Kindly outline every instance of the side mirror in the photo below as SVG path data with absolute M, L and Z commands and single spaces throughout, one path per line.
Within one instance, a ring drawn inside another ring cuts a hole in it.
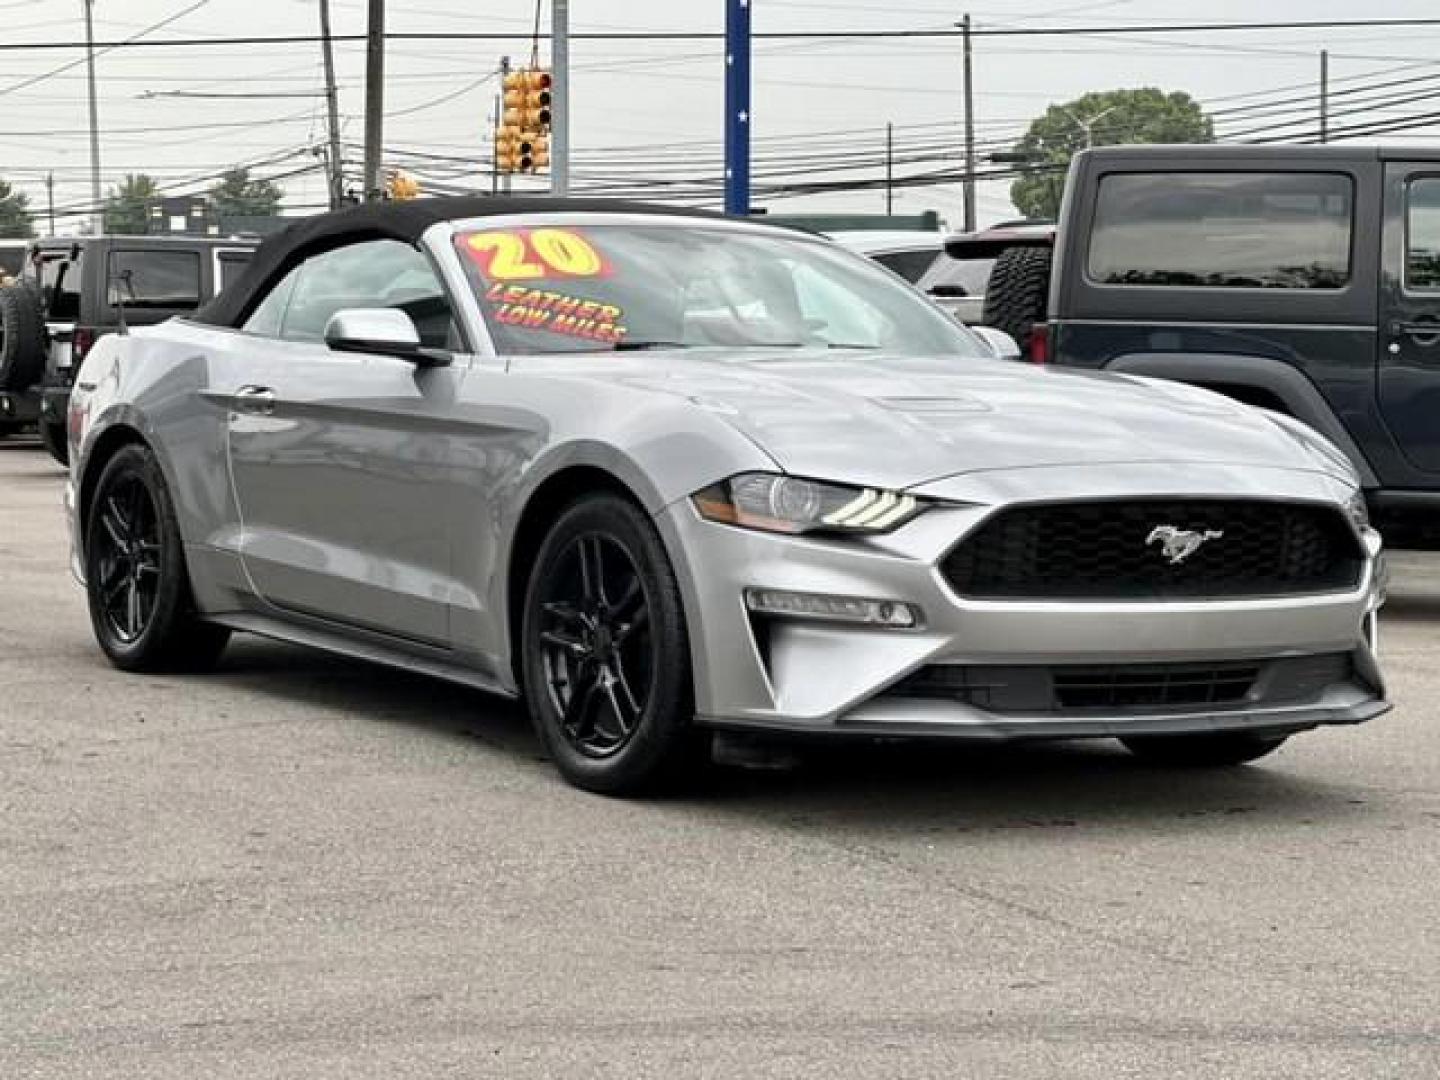
M 1021 360 L 1021 350 L 1014 338 L 1004 331 L 989 326 L 969 326 L 968 329 L 982 340 L 995 358 L 1007 360 Z
M 447 354 L 424 348 L 413 320 L 403 311 L 391 308 L 355 308 L 336 311 L 325 325 L 324 338 L 326 345 L 335 350 L 395 357 L 423 366 L 436 366 L 448 363 Z

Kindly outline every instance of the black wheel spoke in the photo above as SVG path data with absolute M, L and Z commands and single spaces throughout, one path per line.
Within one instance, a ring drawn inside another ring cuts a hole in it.
M 125 605 L 125 624 L 128 635 L 133 638 L 139 636 L 141 624 L 141 611 L 139 581 L 137 577 L 131 576 L 127 581 L 127 589 Z
M 129 577 L 122 572 L 117 576 L 112 576 L 108 585 L 102 577 L 101 605 L 106 611 L 113 611 L 116 603 L 129 584 Z
M 600 688 L 599 670 L 593 664 L 581 665 L 579 680 L 571 685 L 570 694 L 563 717 L 564 728 L 576 739 L 580 739 L 593 732 L 598 693 Z
M 577 657 L 582 656 L 589 650 L 582 640 L 557 631 L 542 631 L 541 640 L 546 643 Z
M 100 515 L 100 521 L 116 550 L 123 553 L 129 548 L 128 527 L 115 505 L 114 500 L 110 499 Z
M 634 694 L 625 675 L 623 662 L 617 659 L 611 669 L 607 690 L 611 703 L 621 723 L 622 733 L 627 734 L 633 729 L 643 711 Z
M 585 621 L 585 617 L 577 607 L 571 603 L 558 601 L 542 604 L 542 611 L 546 614 L 572 625 L 581 624 Z
M 579 541 L 578 549 L 582 586 L 582 599 L 591 607 L 605 603 L 603 554 L 600 538 L 591 536 L 583 538 Z

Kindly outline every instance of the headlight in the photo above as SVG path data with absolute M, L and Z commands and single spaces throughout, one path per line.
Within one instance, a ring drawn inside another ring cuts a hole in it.
M 890 531 L 920 514 L 929 504 L 911 495 L 871 488 L 857 488 L 774 474 L 744 473 L 708 487 L 691 497 L 698 512 L 709 520 L 779 533 L 881 533 Z
M 1358 529 L 1363 531 L 1370 523 L 1367 501 L 1363 490 L 1357 490 L 1351 496 L 1347 502 L 1346 507 L 1347 514 Z

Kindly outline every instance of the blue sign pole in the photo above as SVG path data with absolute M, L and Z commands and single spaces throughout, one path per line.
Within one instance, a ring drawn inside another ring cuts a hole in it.
M 750 186 L 751 0 L 727 0 L 726 30 L 725 131 L 725 213 L 745 217 L 750 211 Z

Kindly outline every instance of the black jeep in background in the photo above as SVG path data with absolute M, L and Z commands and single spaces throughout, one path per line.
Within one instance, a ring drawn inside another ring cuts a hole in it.
M 1440 152 L 1414 148 L 1164 146 L 1104 148 L 1079 153 L 1072 165 L 1062 206 L 1048 298 L 1048 359 L 1052 363 L 1168 378 L 1198 385 L 1300 419 L 1336 443 L 1360 470 L 1374 516 L 1393 543 L 1440 536 Z
M 48 451 L 61 463 L 67 458 L 66 422 L 71 383 L 85 354 L 100 336 L 126 326 L 149 325 L 192 312 L 210 299 L 247 264 L 257 242 L 249 239 L 180 236 L 174 237 L 103 237 L 39 240 L 29 245 L 18 282 L 0 288 L 0 436 L 35 424 Z

